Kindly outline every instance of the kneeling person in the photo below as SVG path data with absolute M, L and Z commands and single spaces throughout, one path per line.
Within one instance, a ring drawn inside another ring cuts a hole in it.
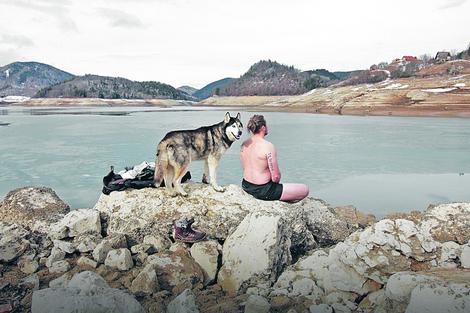
M 261 200 L 278 200 L 290 202 L 295 202 L 303 199 L 309 194 L 309 190 L 308 186 L 304 184 L 280 183 L 281 175 L 278 165 L 275 148 L 273 144 L 263 138 L 269 133 L 266 122 L 262 115 L 254 115 L 249 121 L 247 127 L 248 131 L 252 134 L 250 138 L 243 143 L 241 147 L 240 157 L 243 169 L 243 173 L 242 188 L 248 193 Z

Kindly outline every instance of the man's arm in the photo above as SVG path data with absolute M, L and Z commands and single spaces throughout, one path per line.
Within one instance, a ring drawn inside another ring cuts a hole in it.
M 274 182 L 279 183 L 281 179 L 281 174 L 278 165 L 275 149 L 273 145 L 270 145 L 266 154 L 269 170 L 271 174 L 271 180 Z

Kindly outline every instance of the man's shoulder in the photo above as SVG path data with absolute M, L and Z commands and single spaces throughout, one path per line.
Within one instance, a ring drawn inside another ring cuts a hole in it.
M 269 149 L 274 149 L 274 144 L 273 144 L 269 141 L 265 139 L 264 138 L 262 142 L 265 147 Z

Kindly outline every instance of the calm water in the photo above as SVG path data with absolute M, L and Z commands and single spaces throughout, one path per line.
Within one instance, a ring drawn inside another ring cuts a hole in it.
M 331 116 L 293 113 L 263 113 L 267 119 L 270 133 L 267 138 L 276 145 L 284 182 L 304 182 L 310 186 L 312 196 L 323 199 L 333 205 L 353 204 L 362 210 L 381 216 L 392 211 L 423 210 L 428 204 L 455 201 L 470 201 L 470 119 Z M 219 122 L 223 117 L 223 111 L 173 111 L 150 108 L 104 108 L 32 109 L 0 107 L 0 122 L 12 123 L 8 126 L 0 126 L 0 198 L 10 190 L 25 185 L 43 185 L 51 187 L 74 208 L 93 206 L 100 194 L 102 178 L 113 164 L 118 169 L 147 160 L 153 162 L 156 144 L 169 130 L 194 128 Z M 236 142 L 223 158 L 218 172 L 219 184 L 239 183 L 242 176 L 238 155 L 240 142 Z M 202 171 L 202 162 L 195 162 L 190 166 L 193 177 L 200 179 Z M 245 124 L 252 113 L 246 112 L 241 115 Z

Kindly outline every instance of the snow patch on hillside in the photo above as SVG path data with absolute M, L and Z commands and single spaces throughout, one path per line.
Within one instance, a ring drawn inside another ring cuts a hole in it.
M 450 88 L 439 88 L 429 89 L 425 89 L 421 90 L 424 92 L 437 93 L 443 93 L 450 92 L 457 89 L 456 87 L 452 87 Z
M 23 102 L 31 99 L 29 98 L 31 97 L 19 96 L 7 96 L 5 97 L 0 97 L 0 102 L 11 103 Z

